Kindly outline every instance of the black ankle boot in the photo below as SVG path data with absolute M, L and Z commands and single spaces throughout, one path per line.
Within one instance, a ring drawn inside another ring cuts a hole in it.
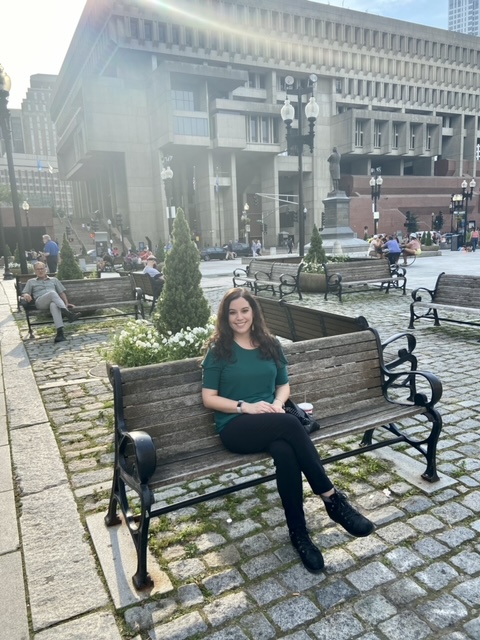
M 66 341 L 66 339 L 64 335 L 63 326 L 62 328 L 58 328 L 57 331 L 54 341 L 56 343 L 64 341 Z
M 325 502 L 325 506 L 328 514 L 331 519 L 339 524 L 350 534 L 357 537 L 365 537 L 369 535 L 373 532 L 375 527 L 373 523 L 355 509 L 350 504 L 344 494 L 337 491 L 329 497 L 330 502 Z
M 61 311 L 63 311 L 63 315 L 67 318 L 69 322 L 73 322 L 77 320 L 80 316 L 81 314 L 78 312 L 71 311 L 70 309 L 65 309 Z
M 291 542 L 295 549 L 296 549 L 305 568 L 311 572 L 318 572 L 324 568 L 324 559 L 319 549 L 315 545 L 310 538 L 308 532 L 305 528 L 299 528 L 289 532 Z

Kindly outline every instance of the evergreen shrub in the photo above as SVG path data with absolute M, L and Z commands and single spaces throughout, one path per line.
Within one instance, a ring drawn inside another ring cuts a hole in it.
M 65 233 L 63 239 L 60 256 L 61 259 L 59 265 L 56 277 L 61 281 L 66 280 L 83 279 L 83 273 L 74 254 L 71 246 Z

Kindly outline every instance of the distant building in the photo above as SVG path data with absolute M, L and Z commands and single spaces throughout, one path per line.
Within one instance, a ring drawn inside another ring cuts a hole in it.
M 15 173 L 19 194 L 28 201 L 31 206 L 50 207 L 55 214 L 59 209 L 69 215 L 73 215 L 72 186 L 59 178 L 56 151 L 56 133 L 50 115 L 50 103 L 57 76 L 45 74 L 31 75 L 26 97 L 22 102 L 21 109 L 10 109 L 10 116 Z M 9 185 L 8 171 L 6 157 L 0 157 L 0 184 Z
M 80 186 L 76 189 L 85 217 L 98 210 L 105 221 L 119 213 L 136 243 L 148 236 L 155 242 L 168 236 L 167 212 L 181 205 L 200 244 L 222 244 L 230 238 L 261 238 L 267 226 L 266 245 L 276 245 L 279 237 L 298 236 L 298 217 L 288 215 L 298 201 L 298 158 L 286 155 L 286 128 L 279 114 L 286 96 L 286 76 L 306 88 L 311 74 L 319 76 L 314 92 L 321 111 L 316 124 L 313 155 L 306 147 L 302 165 L 307 232 L 321 223 L 322 201 L 331 190 L 327 159 L 335 145 L 341 155 L 341 185 L 351 197 L 352 227 L 361 238 L 368 223 L 373 228 L 369 181 L 372 168 L 381 167 L 383 179 L 379 231 L 402 230 L 406 210 L 413 211 L 430 228 L 432 211 L 447 210 L 451 196 L 465 177 L 476 176 L 480 102 L 480 40 L 470 36 L 304 0 L 176 0 L 175 5 L 134 0 L 88 0 L 59 75 L 50 109 L 58 135 L 57 151 L 61 173 Z M 162 182 L 162 169 L 168 163 L 174 175 Z M 243 210 L 249 204 L 248 229 Z
M 480 28 L 479 15 L 480 11 L 479 4 L 479 0 L 449 0 L 448 27 L 449 31 L 454 31 L 476 36 L 480 36 Z

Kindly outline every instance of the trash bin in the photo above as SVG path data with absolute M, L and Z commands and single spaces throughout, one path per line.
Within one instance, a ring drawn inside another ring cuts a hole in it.
M 458 250 L 462 245 L 462 236 L 459 234 L 452 234 L 451 241 L 451 251 L 458 251 Z

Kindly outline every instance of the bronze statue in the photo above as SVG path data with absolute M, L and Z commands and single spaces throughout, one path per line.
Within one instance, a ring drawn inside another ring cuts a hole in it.
M 333 147 L 332 153 L 327 160 L 330 166 L 329 168 L 333 186 L 333 191 L 337 191 L 338 189 L 340 178 L 340 166 L 341 154 L 339 154 L 336 147 Z

